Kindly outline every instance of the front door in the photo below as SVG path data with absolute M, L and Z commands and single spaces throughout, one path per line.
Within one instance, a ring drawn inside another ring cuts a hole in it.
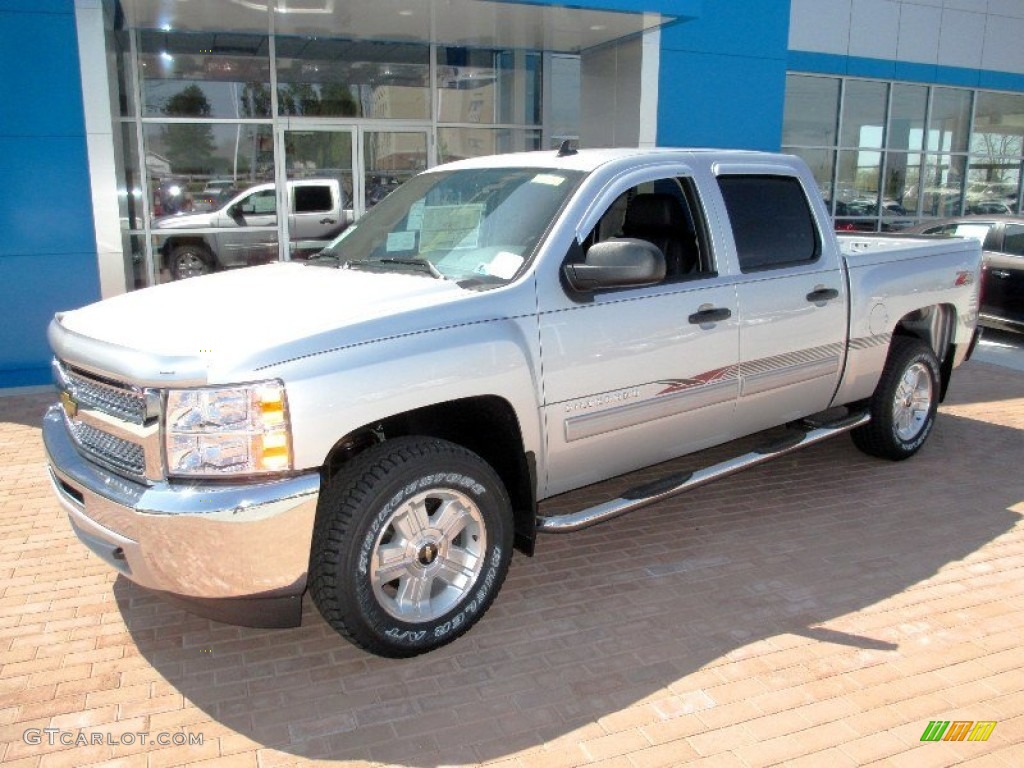
M 287 192 L 281 194 L 288 213 L 286 224 L 288 246 L 286 258 L 307 256 L 323 247 L 396 187 L 429 165 L 429 131 L 426 127 L 402 128 L 381 127 L 377 124 L 327 124 L 292 119 L 281 135 Z
M 548 275 L 539 289 L 540 326 L 548 448 L 546 495 L 552 495 L 726 441 L 733 437 L 738 390 L 739 310 L 734 282 L 711 249 L 703 210 L 690 171 L 685 165 L 636 170 L 605 189 L 597 203 L 598 220 L 579 222 L 580 254 L 598 243 L 622 237 L 653 242 L 666 257 L 666 277 L 655 285 L 605 291 L 582 297 L 569 295 L 554 276 Z

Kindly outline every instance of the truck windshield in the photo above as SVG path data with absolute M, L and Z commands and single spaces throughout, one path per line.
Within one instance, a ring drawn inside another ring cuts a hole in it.
M 466 287 L 490 287 L 507 283 L 516 275 L 584 173 L 575 171 L 531 168 L 482 168 L 422 173 L 394 191 L 314 258 L 311 264 L 336 265 L 354 269 L 416 272 L 456 281 Z

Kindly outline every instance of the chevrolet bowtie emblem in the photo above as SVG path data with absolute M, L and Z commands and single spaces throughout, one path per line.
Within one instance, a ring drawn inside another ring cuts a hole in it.
M 65 412 L 69 418 L 74 418 L 78 412 L 78 404 L 69 392 L 63 391 L 60 394 L 60 401 Z

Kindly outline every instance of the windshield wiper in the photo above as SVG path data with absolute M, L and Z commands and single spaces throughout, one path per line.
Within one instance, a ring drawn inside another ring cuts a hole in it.
M 401 266 L 414 266 L 418 269 L 428 272 L 439 280 L 447 280 L 445 277 L 429 259 L 408 258 L 398 259 L 389 257 L 385 259 L 375 259 L 374 261 L 379 264 L 397 264 Z
M 312 266 L 330 266 L 336 268 L 340 268 L 343 264 L 340 255 L 334 252 L 328 250 L 324 250 L 307 259 L 306 264 Z

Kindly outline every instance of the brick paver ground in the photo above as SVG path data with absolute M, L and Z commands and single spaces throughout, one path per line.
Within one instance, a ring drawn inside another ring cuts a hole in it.
M 120 579 L 78 543 L 47 485 L 37 424 L 49 396 L 0 397 L 0 755 L 9 766 L 282 766 L 323 760 L 429 766 L 486 762 L 502 766 L 745 766 L 950 765 L 1024 766 L 1024 374 L 974 362 L 959 371 L 935 432 L 918 458 L 898 464 L 868 459 L 843 437 L 616 521 L 571 536 L 542 538 L 533 560 L 516 554 L 509 579 L 491 611 L 470 634 L 440 651 L 405 662 L 368 656 L 334 636 L 307 601 L 303 627 L 292 630 L 248 630 L 194 618 Z M 997 721 L 988 742 L 920 742 L 929 720 Z M 152 744 L 158 733 L 202 734 L 201 746 Z M 54 728 L 56 743 L 26 744 L 26 729 Z M 104 743 L 65 746 L 60 740 L 95 735 Z M 579 505 L 596 492 L 590 490 L 561 501 Z

